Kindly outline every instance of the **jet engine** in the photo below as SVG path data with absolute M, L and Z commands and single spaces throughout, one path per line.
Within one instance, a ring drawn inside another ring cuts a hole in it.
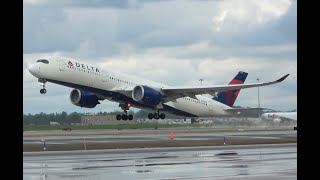
M 100 104 L 96 95 L 88 91 L 79 90 L 77 89 L 73 89 L 70 94 L 70 99 L 73 104 L 81 107 L 92 108 L 93 108 L 98 104 Z
M 161 101 L 162 100 L 162 96 L 160 92 L 159 91 L 147 86 L 135 86 L 132 92 L 132 96 L 135 101 L 145 104 L 145 105 L 154 106 L 158 105 Z

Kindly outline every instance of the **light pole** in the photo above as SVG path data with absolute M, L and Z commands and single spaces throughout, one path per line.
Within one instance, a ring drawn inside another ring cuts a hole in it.
M 260 108 L 260 104 L 259 93 L 259 85 L 258 87 L 258 108 Z M 258 78 L 256 79 L 259 84 L 259 80 L 261 79 Z
M 202 87 L 202 81 L 204 81 L 204 79 L 200 78 L 199 80 L 201 84 Z M 201 95 L 202 95 L 202 94 L 201 93 Z
M 201 87 L 202 85 L 202 81 L 204 81 L 204 79 L 200 78 L 199 80 L 201 83 Z

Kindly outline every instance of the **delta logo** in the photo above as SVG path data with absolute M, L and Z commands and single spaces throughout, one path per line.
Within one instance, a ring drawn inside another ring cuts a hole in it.
M 70 66 L 74 66 L 73 65 L 71 61 L 68 61 L 68 65 Z
M 77 62 L 73 62 L 75 63 L 75 68 L 79 68 L 83 67 L 81 68 L 89 71 L 92 71 L 98 73 L 100 73 L 99 69 L 91 66 L 90 67 L 87 65 L 81 64 Z M 73 64 L 69 59 L 68 63 L 68 67 L 69 65 L 70 67 L 74 65 Z

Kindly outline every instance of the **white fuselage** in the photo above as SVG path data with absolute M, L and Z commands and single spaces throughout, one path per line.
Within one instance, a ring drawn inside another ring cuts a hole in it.
M 124 74 L 113 70 L 103 70 L 97 67 L 68 58 L 62 57 L 52 57 L 46 58 L 49 62 L 48 64 L 40 63 L 36 63 L 29 67 L 29 71 L 36 77 L 41 79 L 45 79 L 51 82 L 74 88 L 80 87 L 92 88 L 116 93 L 115 89 L 122 89 L 131 88 L 140 85 L 144 85 L 155 88 L 169 87 L 170 86 L 144 79 L 131 75 Z M 198 99 L 187 97 L 180 98 L 175 101 L 170 101 L 163 104 L 169 108 L 165 108 L 164 111 L 180 111 L 188 113 L 198 117 L 205 117 L 231 115 L 223 109 L 230 109 L 231 107 L 207 97 L 199 95 L 195 95 Z M 112 98 L 101 95 L 105 99 L 112 100 Z M 137 108 L 144 109 L 144 107 L 138 104 Z M 126 95 L 133 100 L 131 95 Z M 149 107 L 145 107 L 145 109 L 150 109 Z

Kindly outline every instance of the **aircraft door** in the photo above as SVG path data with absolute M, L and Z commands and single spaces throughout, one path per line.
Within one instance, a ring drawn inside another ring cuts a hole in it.
M 64 71 L 65 69 L 66 64 L 64 60 L 59 60 L 59 69 L 60 71 Z
M 108 82 L 109 76 L 109 75 L 106 71 L 102 71 L 101 77 L 101 81 L 104 82 Z
M 208 104 L 209 110 L 209 111 L 213 111 L 213 104 Z

